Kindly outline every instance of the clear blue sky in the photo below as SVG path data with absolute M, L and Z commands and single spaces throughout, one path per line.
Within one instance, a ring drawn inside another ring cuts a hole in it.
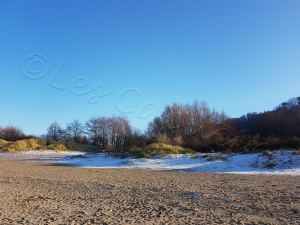
M 207 102 L 209 106 L 224 111 L 231 117 L 238 117 L 249 112 L 259 112 L 269 110 L 286 100 L 300 95 L 300 0 L 280 1 L 275 0 L 187 1 L 170 0 L 166 1 L 124 1 L 12 1 L 0 1 L 0 94 L 1 98 L 0 125 L 11 125 L 20 126 L 25 133 L 38 135 L 46 132 L 46 128 L 55 120 L 63 127 L 75 118 L 84 122 L 93 116 L 104 116 L 119 115 L 121 111 L 127 115 L 133 126 L 144 129 L 153 118 L 159 115 L 165 105 L 175 102 L 190 103 L 196 99 Z M 79 87 L 83 82 L 80 77 L 88 82 L 85 87 Z M 93 88 L 100 95 L 95 99 Z M 103 84 L 99 89 L 98 81 Z

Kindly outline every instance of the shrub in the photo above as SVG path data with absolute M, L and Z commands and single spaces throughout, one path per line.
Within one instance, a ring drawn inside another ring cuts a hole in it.
M 7 149 L 10 152 L 12 152 L 24 150 L 33 150 L 39 148 L 39 145 L 37 139 L 31 138 L 33 139 L 29 139 L 21 140 L 17 141 L 9 145 Z

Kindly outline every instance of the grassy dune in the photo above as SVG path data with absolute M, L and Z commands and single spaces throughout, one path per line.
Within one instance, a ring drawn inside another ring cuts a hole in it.
M 37 150 L 35 149 L 44 150 L 54 150 L 58 152 L 60 151 L 64 151 L 73 150 L 89 152 L 96 151 L 97 147 L 66 142 L 56 142 L 42 139 L 38 139 L 32 138 L 33 139 L 18 140 L 20 141 L 13 142 L 9 142 L 2 139 L 0 139 L 0 152 L 5 152 L 3 151 L 11 152 L 15 152 L 27 150 Z
M 149 158 L 157 155 L 164 156 L 172 154 L 191 154 L 195 153 L 195 151 L 187 148 L 185 148 L 178 146 L 160 143 L 154 143 L 141 148 L 131 149 L 130 152 L 131 153 L 137 157 L 140 158 Z

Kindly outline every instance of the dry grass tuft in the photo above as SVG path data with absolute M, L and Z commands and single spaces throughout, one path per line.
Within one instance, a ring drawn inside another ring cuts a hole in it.
M 2 139 L 0 139 L 0 145 L 3 145 L 8 143 L 8 142 Z
M 0 152 L 5 151 L 7 151 L 8 147 L 12 142 L 9 142 L 2 139 L 0 139 Z
M 93 152 L 98 150 L 98 148 L 93 146 L 76 144 L 77 143 L 65 142 L 57 142 L 49 140 L 39 139 L 31 138 L 33 139 L 27 139 L 21 140 L 14 142 L 9 142 L 2 139 L 0 139 L 0 152 L 2 151 L 14 152 L 28 150 L 33 150 L 37 149 L 42 150 L 54 150 L 58 152 L 61 151 L 66 151 L 70 149 L 73 150 L 78 150 L 86 152 Z
M 9 152 L 13 152 L 25 150 L 33 150 L 39 148 L 38 140 L 33 138 L 31 139 L 20 140 L 12 143 L 8 146 L 7 147 L 7 151 Z
M 185 154 L 194 153 L 194 151 L 190 149 L 174 145 L 159 143 L 153 143 L 142 148 L 132 149 L 129 152 L 135 155 L 139 158 L 149 158 L 158 155 L 162 156 L 166 156 L 172 154 Z

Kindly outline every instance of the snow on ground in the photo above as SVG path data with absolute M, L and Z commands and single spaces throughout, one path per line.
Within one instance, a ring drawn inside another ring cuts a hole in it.
M 80 155 L 85 154 L 84 152 L 72 151 L 65 151 L 57 152 L 54 150 L 41 150 L 43 151 L 37 150 L 32 150 L 28 151 L 21 151 L 16 153 L 2 152 L 0 154 L 0 159 L 15 160 L 53 160 L 53 158 L 61 159 L 65 157 L 72 156 Z
M 213 153 L 208 157 L 202 157 L 206 154 L 197 154 L 197 157 L 188 155 L 172 155 L 165 157 L 155 157 L 147 159 L 136 159 L 132 157 L 123 158 L 114 157 L 111 155 L 106 153 L 94 154 L 79 152 L 63 152 L 57 153 L 54 151 L 26 151 L 18 153 L 0 153 L 0 158 L 20 159 L 49 161 L 59 163 L 75 166 L 93 168 L 117 168 L 161 170 L 178 171 L 203 172 L 239 173 L 244 174 L 296 175 L 300 175 L 300 155 L 292 155 L 291 151 L 285 150 L 280 150 L 268 153 L 268 154 L 257 153 L 249 154 L 233 154 L 229 155 L 217 153 Z

